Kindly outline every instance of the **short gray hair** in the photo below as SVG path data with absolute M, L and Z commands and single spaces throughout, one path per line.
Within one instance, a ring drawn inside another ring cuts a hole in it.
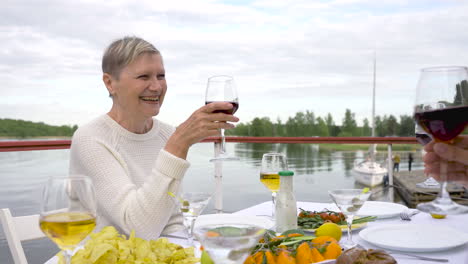
M 119 80 L 119 76 L 123 68 L 130 64 L 140 55 L 144 53 L 149 53 L 160 54 L 159 50 L 153 45 L 147 41 L 138 37 L 132 37 L 126 36 L 126 37 L 116 40 L 109 45 L 105 51 L 102 60 L 102 69 L 103 73 L 107 73 Z

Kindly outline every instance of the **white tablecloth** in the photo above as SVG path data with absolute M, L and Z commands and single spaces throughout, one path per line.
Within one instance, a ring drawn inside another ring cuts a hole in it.
M 468 234 L 468 214 L 462 215 L 451 215 L 444 219 L 434 219 L 428 214 L 422 212 L 412 217 L 412 221 L 404 221 L 397 217 L 377 220 L 373 222 L 368 222 L 368 227 L 386 224 L 400 224 L 404 225 L 409 224 L 420 224 L 441 225 L 448 226 Z M 413 254 L 424 256 L 438 258 L 444 258 L 449 259 L 448 263 L 459 264 L 468 264 L 468 244 L 462 246 L 448 250 L 428 253 L 424 252 L 424 253 L 419 252 Z M 236 212 L 236 214 L 255 215 L 271 215 L 272 206 L 271 202 L 265 202 Z M 307 210 L 321 210 L 328 207 L 329 209 L 331 204 L 327 203 L 298 202 L 297 207 Z M 433 263 L 437 263 L 435 262 L 423 261 L 408 257 L 394 254 L 393 256 L 399 264 L 410 264 Z M 353 232 L 353 240 L 358 243 L 367 248 L 377 248 L 377 247 L 364 241 L 359 237 L 358 232 Z M 346 235 L 344 233 L 342 239 L 346 239 Z
M 449 226 L 468 234 L 468 214 L 462 215 L 451 215 L 444 219 L 434 219 L 428 214 L 420 213 L 412 217 L 411 222 L 401 220 L 397 217 L 377 220 L 373 222 L 368 223 L 368 227 L 385 224 L 428 224 Z M 464 246 L 458 247 L 450 250 L 426 253 L 414 253 L 418 255 L 437 258 L 444 258 L 449 259 L 448 263 L 459 264 L 468 264 L 468 243 Z M 271 215 L 272 206 L 271 202 L 265 202 L 239 211 L 234 214 L 255 215 Z M 325 208 L 330 208 L 331 203 L 298 202 L 296 207 L 308 210 L 321 210 Z M 399 264 L 404 264 L 437 263 L 435 262 L 423 261 L 412 258 L 399 255 L 393 255 Z M 367 248 L 377 248 L 377 247 L 366 242 L 359 237 L 358 232 L 353 232 L 353 240 Z M 183 246 L 187 246 L 186 240 L 169 237 L 170 242 L 179 244 Z M 44 264 L 56 264 L 58 260 L 54 257 Z M 179 232 L 174 236 L 184 236 L 183 232 Z M 342 239 L 346 239 L 346 235 L 344 234 Z

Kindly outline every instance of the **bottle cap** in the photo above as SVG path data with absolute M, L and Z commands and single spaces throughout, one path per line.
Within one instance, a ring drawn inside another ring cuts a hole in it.
M 292 176 L 295 174 L 293 173 L 295 172 L 291 171 L 287 170 L 289 171 L 281 171 L 278 173 L 280 177 L 281 176 Z

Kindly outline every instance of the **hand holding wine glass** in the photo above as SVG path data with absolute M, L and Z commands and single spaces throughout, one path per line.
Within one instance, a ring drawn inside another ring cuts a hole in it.
M 205 104 L 209 104 L 215 102 L 229 102 L 234 106 L 228 110 L 216 110 L 212 113 L 222 113 L 232 115 L 236 112 L 239 106 L 239 101 L 238 97 L 235 83 L 233 77 L 224 75 L 220 75 L 216 76 L 211 76 L 208 80 L 205 97 Z M 229 160 L 238 160 L 239 158 L 228 155 L 226 150 L 224 130 L 223 128 L 220 129 L 221 137 L 221 148 L 220 155 L 210 160 L 210 161 Z
M 85 176 L 71 176 L 69 177 L 51 177 L 47 182 L 44 188 L 42 200 L 39 224 L 41 229 L 62 251 L 64 257 L 67 264 L 71 262 L 71 255 L 76 246 L 92 232 L 96 225 L 96 203 L 94 189 L 90 178 Z
M 450 145 L 454 143 L 454 139 L 463 132 L 468 122 L 468 67 L 448 66 L 446 67 L 435 67 L 422 69 L 417 87 L 416 100 L 414 111 L 414 119 L 426 132 L 432 136 L 435 142 L 428 144 L 431 146 L 436 143 L 443 142 Z M 422 211 L 440 215 L 468 213 L 468 207 L 459 205 L 453 202 L 446 188 L 449 164 L 447 159 L 441 158 L 439 162 L 441 185 L 439 195 L 434 201 L 418 204 L 417 208 Z
M 453 144 L 447 144 L 440 142 L 433 142 L 425 145 L 424 149 L 426 153 L 423 159 L 425 167 L 424 172 L 433 176 L 437 179 L 440 179 L 440 160 L 443 159 L 450 161 L 447 168 L 447 180 L 452 181 L 456 181 L 461 183 L 468 188 L 468 136 L 462 135 L 455 138 Z

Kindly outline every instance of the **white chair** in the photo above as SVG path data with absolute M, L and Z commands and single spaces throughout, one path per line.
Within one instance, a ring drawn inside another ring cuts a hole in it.
M 45 234 L 40 230 L 39 225 L 39 215 L 33 215 L 13 217 L 9 209 L 5 208 L 0 210 L 0 219 L 12 256 L 15 264 L 27 264 L 27 260 L 22 246 L 21 241 L 33 240 L 45 237 Z

